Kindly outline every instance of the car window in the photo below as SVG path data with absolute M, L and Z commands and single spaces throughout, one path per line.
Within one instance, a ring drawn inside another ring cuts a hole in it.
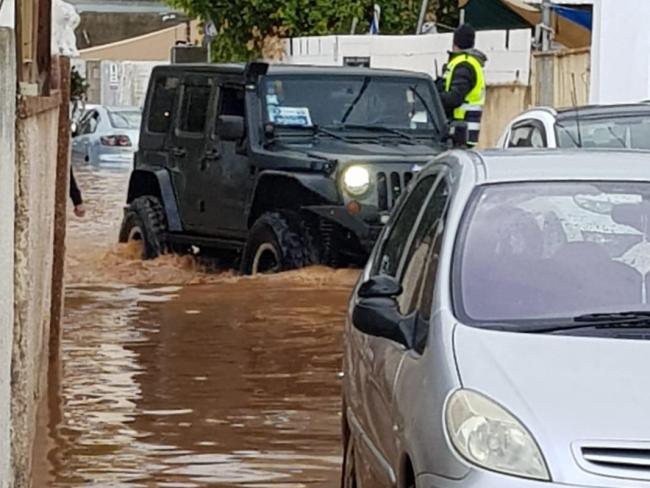
M 422 208 L 422 206 L 429 192 L 436 179 L 435 174 L 424 178 L 412 189 L 404 202 L 398 210 L 399 214 L 392 226 L 388 231 L 387 237 L 383 244 L 382 248 L 378 255 L 374 268 L 374 274 L 384 274 L 392 276 L 397 276 L 398 269 L 403 252 L 406 246 L 413 227 Z
M 192 85 L 186 84 L 183 88 L 183 93 L 181 103 L 179 129 L 184 132 L 197 133 L 204 133 L 212 88 L 209 84 Z M 204 81 L 209 82 L 209 80 Z
M 130 129 L 132 130 L 140 128 L 141 116 L 141 112 L 138 110 L 113 110 L 108 112 L 109 119 L 112 127 L 120 129 Z
M 100 116 L 97 111 L 93 111 L 88 114 L 88 116 L 83 122 L 80 131 L 80 135 L 85 135 L 92 134 L 96 131 L 99 124 Z
M 559 147 L 566 148 L 584 147 L 589 148 L 617 148 L 650 149 L 650 115 L 627 115 L 607 113 L 599 117 L 576 118 L 573 112 L 562 117 L 556 124 L 555 128 Z
M 441 179 L 424 205 L 425 207 L 411 244 L 404 261 L 401 282 L 403 291 L 398 300 L 400 310 L 403 315 L 408 315 L 419 308 L 420 298 L 424 282 L 429 281 L 434 282 L 437 271 L 437 253 L 432 257 L 432 251 L 435 246 L 439 245 L 442 219 L 450 194 L 446 179 Z M 429 318 L 431 301 L 427 300 L 428 308 L 419 310 L 425 318 Z
M 147 127 L 150 132 L 163 134 L 168 132 L 171 122 L 178 89 L 180 82 L 179 77 L 161 76 L 155 82 L 153 89 L 153 94 L 149 109 Z
M 545 136 L 543 128 L 539 123 L 532 121 L 531 122 L 518 124 L 512 130 L 508 142 L 508 147 L 512 148 L 514 147 L 543 148 L 546 146 Z
M 650 218 L 650 184 L 638 182 L 546 182 L 514 183 L 487 185 L 476 191 L 463 225 L 464 231 L 457 244 L 454 278 L 454 302 L 463 320 L 480 324 L 508 323 L 519 324 L 523 328 L 538 320 L 559 320 L 570 324 L 576 316 L 596 313 L 650 310 L 650 246 L 647 241 Z
M 243 87 L 231 87 L 225 86 L 221 88 L 219 108 L 219 115 L 245 116 L 245 104 L 244 97 L 245 93 Z
M 419 78 L 402 78 L 374 76 L 338 75 L 274 75 L 265 78 L 263 88 L 265 92 L 264 104 L 266 121 L 279 125 L 314 125 L 331 128 L 341 127 L 346 124 L 368 126 L 383 126 L 408 131 L 421 131 L 431 135 L 437 135 L 438 129 L 443 125 L 435 98 L 437 96 L 430 81 Z

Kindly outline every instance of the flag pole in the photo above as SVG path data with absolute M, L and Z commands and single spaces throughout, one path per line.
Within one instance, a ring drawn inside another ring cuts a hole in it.
M 420 13 L 419 15 L 416 33 L 417 35 L 421 34 L 425 19 L 427 10 L 428 10 L 428 0 L 422 0 Z

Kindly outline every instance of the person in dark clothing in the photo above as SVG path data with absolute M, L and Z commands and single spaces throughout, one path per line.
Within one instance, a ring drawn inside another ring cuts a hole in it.
M 475 31 L 471 25 L 463 24 L 454 31 L 454 42 L 453 49 L 449 54 L 449 60 L 445 67 L 443 76 L 437 80 L 437 84 L 441 100 L 447 116 L 452 123 L 452 134 L 455 127 L 462 126 L 467 131 L 467 145 L 475 145 L 478 141 L 483 106 L 485 102 L 485 81 L 483 70 L 487 58 L 485 54 L 474 48 L 475 42 Z
M 73 171 L 71 166 L 70 171 L 70 177 L 69 196 L 73 203 L 74 207 L 74 213 L 77 217 L 82 218 L 85 216 L 85 209 L 82 197 L 81 192 L 77 184 Z

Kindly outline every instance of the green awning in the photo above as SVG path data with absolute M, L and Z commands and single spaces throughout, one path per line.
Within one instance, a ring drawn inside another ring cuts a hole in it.
M 465 5 L 465 21 L 469 23 L 475 28 L 479 30 L 488 30 L 529 28 L 530 24 L 523 18 L 503 4 L 500 0 L 468 0 Z

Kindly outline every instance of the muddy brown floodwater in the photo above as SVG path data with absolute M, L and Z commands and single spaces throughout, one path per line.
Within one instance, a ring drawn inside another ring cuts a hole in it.
M 71 216 L 68 233 L 67 292 L 62 348 L 59 361 L 51 366 L 48 399 L 42 406 L 36 453 L 34 487 L 94 486 L 99 487 L 333 487 L 338 485 L 340 460 L 340 380 L 342 324 L 349 292 L 359 272 L 318 268 L 259 278 L 241 278 L 230 272 L 208 274 L 191 258 L 167 257 L 145 264 L 137 258 L 137 248 L 115 245 L 128 172 L 79 170 L 75 172 L 87 200 L 88 214 L 82 221 Z

